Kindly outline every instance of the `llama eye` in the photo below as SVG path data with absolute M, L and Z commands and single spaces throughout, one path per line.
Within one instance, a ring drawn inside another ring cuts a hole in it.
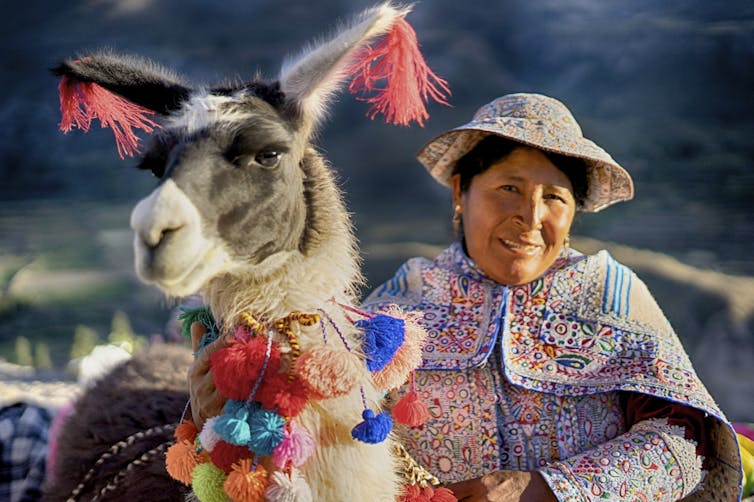
M 273 168 L 277 166 L 280 160 L 282 154 L 275 150 L 265 150 L 258 153 L 255 157 L 255 161 L 262 166 L 269 169 Z
M 148 153 L 148 154 L 143 157 L 137 166 L 138 169 L 151 171 L 154 176 L 161 179 L 164 175 L 165 172 L 166 162 L 164 157 Z

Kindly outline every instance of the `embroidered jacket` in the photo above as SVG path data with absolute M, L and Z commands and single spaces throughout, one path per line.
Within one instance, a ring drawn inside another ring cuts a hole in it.
M 589 257 L 571 250 L 540 278 L 526 285 L 506 287 L 484 276 L 456 242 L 432 261 L 417 257 L 406 262 L 389 281 L 376 289 L 364 302 L 365 309 L 380 310 L 393 303 L 421 313 L 429 336 L 416 379 L 417 392 L 430 408 L 430 420 L 419 428 L 406 430 L 405 443 L 410 452 L 445 483 L 472 478 L 500 469 L 540 470 L 559 500 L 575 501 L 616 499 L 659 500 L 739 500 L 742 476 L 736 439 L 724 416 L 697 377 L 677 337 L 644 284 L 628 268 L 613 260 L 605 250 Z M 704 411 L 709 436 L 705 475 L 695 442 L 685 439 L 684 428 L 662 419 L 642 420 L 626 430 L 620 396 L 624 393 L 644 394 Z

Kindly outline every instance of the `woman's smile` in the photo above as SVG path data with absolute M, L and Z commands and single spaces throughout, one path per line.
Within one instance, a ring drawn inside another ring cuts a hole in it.
M 540 253 L 544 247 L 543 244 L 531 244 L 524 242 L 505 239 L 498 239 L 504 247 L 515 254 L 526 256 L 532 256 Z

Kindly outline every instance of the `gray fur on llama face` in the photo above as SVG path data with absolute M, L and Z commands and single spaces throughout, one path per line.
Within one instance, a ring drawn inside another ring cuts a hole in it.
M 306 49 L 299 56 L 285 61 L 276 82 L 255 81 L 233 87 L 193 88 L 151 61 L 104 52 L 61 64 L 56 73 L 83 82 L 93 82 L 164 117 L 139 167 L 150 170 L 161 179 L 157 188 L 134 208 L 131 218 L 138 276 L 173 296 L 184 296 L 206 287 L 213 279 L 230 274 L 267 275 L 280 268 L 293 255 L 307 255 L 324 236 L 339 230 L 350 234 L 350 224 L 339 223 L 329 231 L 323 218 L 348 219 L 329 204 L 316 199 L 340 196 L 329 175 L 321 171 L 322 160 L 309 144 L 312 131 L 325 116 L 330 98 L 342 85 L 360 49 L 376 37 L 383 35 L 406 11 L 386 3 L 362 13 L 355 22 L 339 31 L 334 38 Z M 358 271 L 350 279 L 358 280 Z M 326 196 L 317 191 L 333 192 Z
M 236 96 L 210 99 L 203 96 L 189 101 L 185 106 L 154 139 L 141 164 L 141 168 L 150 169 L 161 177 L 160 185 L 134 208 L 130 221 L 135 234 L 134 242 L 137 273 L 142 280 L 155 283 L 168 294 L 179 296 L 189 294 L 199 289 L 210 279 L 223 273 L 233 273 L 242 268 L 268 268 L 284 260 L 286 253 L 300 250 L 309 209 L 304 198 L 304 173 L 301 166 L 295 121 L 285 116 L 268 103 L 250 94 L 239 92 Z

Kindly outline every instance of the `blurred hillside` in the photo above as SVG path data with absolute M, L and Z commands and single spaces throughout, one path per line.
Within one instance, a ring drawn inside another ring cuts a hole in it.
M 451 240 L 449 194 L 428 177 L 412 156 L 432 136 L 467 121 L 478 106 L 503 93 L 523 91 L 541 92 L 559 98 L 571 108 L 585 132 L 631 172 L 636 182 L 636 201 L 576 219 L 574 234 L 667 254 L 682 263 L 728 276 L 754 276 L 751 238 L 754 234 L 754 220 L 749 202 L 754 185 L 754 3 L 747 0 L 712 2 L 689 0 L 604 2 L 585 0 L 502 0 L 497 2 L 435 0 L 419 3 L 410 17 L 432 69 L 448 80 L 453 91 L 450 108 L 433 105 L 426 128 L 398 128 L 365 119 L 366 106 L 344 93 L 320 135 L 320 145 L 339 172 L 362 244 L 370 286 L 383 281 L 406 255 L 442 245 Z M 6 328 L 0 336 L 0 357 L 8 355 L 17 334 L 53 340 L 53 359 L 64 360 L 75 326 L 83 323 L 105 335 L 115 309 L 128 313 L 136 331 L 145 335 L 162 331 L 171 304 L 137 283 L 130 271 L 129 207 L 155 185 L 150 175 L 134 171 L 135 161 L 118 159 L 110 131 L 59 134 L 56 80 L 46 71 L 61 59 L 103 46 L 150 57 L 202 84 L 261 75 L 274 78 L 282 60 L 350 14 L 372 4 L 365 0 L 323 0 L 315 3 L 290 0 L 73 0 L 63 3 L 46 0 L 28 0 L 6 10 L 0 21 L 3 45 L 0 79 L 0 174 L 0 319 Z M 711 296 L 666 295 L 662 302 L 702 372 L 711 375 L 737 348 L 754 345 L 751 316 L 733 320 L 717 292 Z M 726 352 L 719 358 L 693 356 L 697 346 Z M 729 289 L 728 294 L 752 296 L 749 286 Z M 754 420 L 754 405 L 740 418 Z

